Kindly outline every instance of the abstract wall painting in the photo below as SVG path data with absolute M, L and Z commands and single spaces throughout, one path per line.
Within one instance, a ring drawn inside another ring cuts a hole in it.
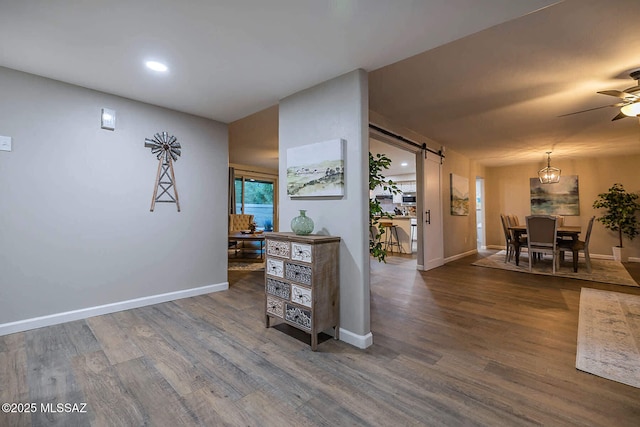
M 322 142 L 295 147 L 287 149 L 286 163 L 287 167 L 287 194 L 292 198 L 315 197 L 344 197 L 344 184 L 345 180 L 344 169 L 344 139 L 335 139 Z
M 539 178 L 530 178 L 530 189 L 531 211 L 532 215 L 549 215 L 576 216 L 580 216 L 579 201 L 579 194 L 578 175 L 572 175 L 568 176 L 562 175 L 558 183 L 552 184 L 544 184 L 540 183 Z

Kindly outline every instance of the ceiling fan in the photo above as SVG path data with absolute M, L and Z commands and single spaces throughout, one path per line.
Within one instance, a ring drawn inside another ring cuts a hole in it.
M 630 77 L 637 81 L 637 85 L 626 89 L 624 91 L 614 90 L 610 90 L 598 91 L 597 93 L 616 97 L 621 99 L 622 101 L 615 104 L 607 105 L 580 111 L 558 116 L 560 117 L 611 107 L 621 107 L 619 113 L 611 120 L 613 121 L 628 117 L 636 117 L 640 115 L 640 69 L 630 72 Z

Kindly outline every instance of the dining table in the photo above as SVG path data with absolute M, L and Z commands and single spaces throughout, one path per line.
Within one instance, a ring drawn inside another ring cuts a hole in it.
M 526 225 L 514 225 L 507 228 L 513 232 L 513 236 L 515 251 L 515 261 L 516 265 L 519 265 L 519 259 L 521 248 L 521 246 L 527 246 L 519 244 L 522 236 L 527 234 L 527 230 Z M 581 232 L 581 226 L 563 226 L 565 225 L 557 227 L 557 237 L 562 238 L 568 237 L 572 239 L 574 243 L 578 240 L 579 235 Z M 575 273 L 578 269 L 578 250 L 573 250 L 573 267 Z

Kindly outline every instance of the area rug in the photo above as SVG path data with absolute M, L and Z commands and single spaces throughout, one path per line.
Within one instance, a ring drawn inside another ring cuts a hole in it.
M 637 287 L 639 286 L 620 262 L 611 260 L 591 259 L 592 273 L 588 273 L 583 259 L 579 260 L 578 272 L 573 272 L 571 257 L 567 257 L 556 272 L 555 276 L 605 283 Z M 504 262 L 505 258 L 505 252 L 504 250 L 492 255 L 472 263 L 472 265 L 527 273 L 546 275 L 552 275 L 552 265 L 550 257 L 536 262 L 531 272 L 529 272 L 528 265 L 528 253 L 521 254 L 518 267 L 513 260 L 507 263 Z
M 234 261 L 228 260 L 228 270 L 233 271 L 265 271 L 265 262 L 254 262 L 248 261 L 244 262 L 238 261 Z
M 597 290 L 588 288 L 582 288 L 580 298 L 576 364 L 577 369 L 605 378 L 632 386 L 640 388 L 640 296 L 614 292 Z

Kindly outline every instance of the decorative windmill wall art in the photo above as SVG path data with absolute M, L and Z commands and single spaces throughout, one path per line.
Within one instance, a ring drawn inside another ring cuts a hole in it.
M 180 212 L 180 207 L 177 188 L 175 182 L 175 177 L 173 164 L 181 154 L 181 146 L 176 137 L 170 135 L 166 132 L 161 132 L 154 135 L 153 139 L 145 138 L 145 147 L 151 148 L 152 154 L 156 155 L 159 162 L 150 211 L 153 212 L 156 203 L 175 203 L 177 207 L 177 211 Z

